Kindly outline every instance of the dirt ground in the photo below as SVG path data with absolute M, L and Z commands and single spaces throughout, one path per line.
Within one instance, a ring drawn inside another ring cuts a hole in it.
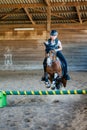
M 33 95 L 31 96 L 27 95 L 29 96 L 8 96 L 7 101 L 9 102 L 8 103 L 7 107 L 1 108 L 0 109 L 0 130 L 87 130 L 87 95 L 59 95 L 37 96 Z M 33 70 L 31 71 L 15 71 L 11 72 L 1 71 L 0 74 L 0 90 L 51 90 L 46 88 L 45 87 L 44 83 L 40 80 L 42 75 L 43 75 L 43 70 Z M 66 89 L 87 89 L 87 72 L 70 72 L 71 79 L 72 80 L 68 81 Z

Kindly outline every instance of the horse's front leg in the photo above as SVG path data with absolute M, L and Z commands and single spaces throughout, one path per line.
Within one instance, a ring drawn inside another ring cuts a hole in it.
M 50 84 L 48 78 L 48 73 L 46 71 L 45 76 L 45 86 L 48 88 L 50 88 Z
M 55 89 L 56 85 L 56 79 L 58 75 L 57 73 L 54 73 L 53 80 L 52 79 L 51 89 Z

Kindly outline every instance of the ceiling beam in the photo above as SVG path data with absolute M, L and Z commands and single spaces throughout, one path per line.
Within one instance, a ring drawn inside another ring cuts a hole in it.
M 31 25 L 27 24 L 15 24 L 11 25 L 12 24 L 8 25 L 0 25 L 0 31 L 10 29 L 8 30 L 13 30 L 13 29 L 18 27 L 23 28 L 23 27 L 28 28 L 35 28 L 35 30 L 46 30 L 46 24 L 36 25 L 29 24 Z M 69 29 L 73 30 L 80 29 L 78 30 L 86 29 L 87 27 L 87 23 L 83 24 L 79 24 L 81 23 L 77 24 L 53 24 L 51 25 L 51 29 Z
M 45 6 L 46 8 L 47 5 L 43 3 L 40 3 L 36 4 L 0 4 L 0 8 L 23 8 L 28 7 L 26 8 L 33 7 L 31 8 L 40 7 L 44 7 Z M 70 7 L 75 6 L 80 6 L 87 5 L 87 2 L 85 1 L 83 2 L 56 2 L 50 3 L 51 8 L 52 7 L 65 6 L 72 6 Z
M 48 6 L 47 11 L 47 31 L 50 32 L 51 28 L 51 8 L 52 7 Z
M 51 28 L 52 26 L 52 28 L 61 29 L 69 29 L 73 30 L 80 29 L 78 30 L 86 29 L 87 28 L 87 24 L 86 23 L 84 24 L 79 24 L 81 23 L 77 24 L 79 23 L 72 24 L 74 23 L 70 23 L 68 24 L 52 24 Z
M 83 2 L 55 2 L 51 3 L 52 8 L 54 5 L 54 7 L 61 6 L 71 6 L 69 7 L 76 6 L 80 6 L 87 5 L 87 2 L 85 1 Z
M 25 8 L 33 7 L 33 8 L 37 7 L 41 7 L 46 6 L 45 4 L 41 3 L 39 4 L 0 4 L 0 8 L 23 8 L 27 7 Z
M 47 31 L 48 33 L 47 38 L 48 38 L 50 30 L 51 30 L 51 8 L 49 0 L 44 0 L 47 6 Z
M 51 13 L 53 13 L 54 14 L 55 13 L 55 14 L 77 14 L 77 12 L 75 11 L 70 10 L 70 11 L 63 11 L 63 10 L 62 11 L 52 11 Z M 40 11 L 40 10 L 36 9 L 37 12 L 33 12 L 31 13 L 30 11 L 29 14 L 33 14 L 34 16 L 36 14 L 38 15 L 38 14 L 43 14 L 46 13 L 46 11 Z M 25 13 L 21 13 L 21 12 L 15 12 L 10 14 L 12 16 L 12 15 L 26 15 Z M 80 13 L 86 13 L 87 12 L 87 10 L 79 10 L 80 11 Z M 2 16 L 2 15 L 7 15 L 8 13 L 2 12 L 2 13 L 0 13 L 0 16 Z M 34 9 L 35 10 L 35 9 Z
M 15 14 L 13 13 L 17 11 L 21 8 L 16 8 L 14 9 L 8 13 L 7 14 L 3 14 L 5 15 L 0 18 L 0 19 L 4 19 L 8 17 L 12 14 Z
M 81 16 L 79 9 L 79 6 L 76 6 L 76 9 L 79 20 L 82 25 L 82 21 Z
M 9 25 L 10 24 L 17 24 L 15 23 L 20 24 L 24 23 L 27 24 L 25 23 L 31 24 L 31 21 L 27 20 L 23 20 L 19 19 L 20 20 L 10 20 L 12 21 L 6 20 L 0 20 L 0 24 L 4 24 L 2 25 L 7 24 Z M 58 19 L 60 20 L 56 19 L 51 19 L 51 23 L 54 23 L 55 26 L 55 23 L 61 23 L 59 24 L 63 23 L 61 24 L 65 23 L 63 24 L 68 23 L 70 23 L 77 24 L 75 23 L 79 24 L 81 22 L 74 22 L 75 21 L 72 19 L 62 19 L 64 20 Z M 35 20 L 34 19 L 35 23 L 41 24 L 39 23 L 47 23 L 47 22 L 46 18 L 45 20 Z M 87 20 L 86 18 L 82 20 L 84 21 L 82 24 L 86 22 Z M 74 19 L 77 21 L 79 19 Z M 74 21 L 72 22 L 70 21 Z
M 14 19 L 10 21 L 9 20 L 0 20 L 0 24 L 10 24 L 12 23 L 15 24 L 15 23 L 20 24 L 21 23 L 22 24 L 22 23 L 28 23 L 31 24 L 31 21 L 28 20 L 21 20 L 21 19 L 15 20 Z M 72 19 L 69 19 L 69 18 L 68 19 L 51 19 L 51 22 L 55 23 L 56 21 L 57 23 L 59 22 L 62 21 L 63 24 L 63 21 L 70 22 L 71 23 L 73 22 L 73 24 L 78 23 L 79 24 L 79 22 L 74 22 L 74 21 L 77 21 L 78 19 L 75 19 L 75 20 Z M 34 20 L 35 23 L 47 23 L 47 20 L 45 19 L 45 20 Z M 87 21 L 86 17 L 85 19 L 82 20 Z M 73 21 L 71 22 L 71 21 Z M 84 23 L 84 22 L 83 23 Z M 61 24 L 61 23 L 60 24 Z
M 33 22 L 32 16 L 29 12 L 27 8 L 24 8 L 24 10 L 26 13 L 28 17 L 32 23 L 33 24 L 35 24 L 34 20 Z
M 37 10 L 38 13 L 46 13 L 46 10 L 39 9 L 37 7 L 33 8 L 30 8 L 34 10 L 34 12 L 35 14 Z
M 58 14 L 53 13 L 51 12 L 51 16 L 54 16 L 58 18 L 63 18 L 61 19 L 67 18 Z M 32 9 L 40 12 L 43 13 L 43 12 L 46 13 L 46 12 L 40 9 L 34 8 Z M 72 22 L 76 22 L 78 21 L 72 20 L 70 21 Z M 50 11 L 51 10 L 51 6 L 47 6 L 50 7 Z
M 62 18 L 61 19 L 62 20 L 67 20 L 67 17 L 63 16 L 62 16 L 59 14 L 51 13 L 53 17 L 54 16 L 58 18 Z M 70 19 L 71 22 L 78 23 L 76 20 L 72 20 Z M 59 19 L 58 19 L 58 20 L 59 20 Z
M 50 4 L 49 0 L 45 0 L 46 5 L 49 6 L 50 6 Z

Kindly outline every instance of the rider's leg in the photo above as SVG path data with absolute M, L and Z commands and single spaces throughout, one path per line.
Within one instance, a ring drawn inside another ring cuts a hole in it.
M 59 51 L 57 53 L 57 57 L 59 57 L 60 61 L 64 63 L 64 76 L 66 80 L 70 80 L 70 76 L 68 75 L 67 64 L 66 60 L 62 53 Z

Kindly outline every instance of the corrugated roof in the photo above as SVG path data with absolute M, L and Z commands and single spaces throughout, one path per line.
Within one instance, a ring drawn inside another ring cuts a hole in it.
M 48 0 L 0 0 L 0 25 L 9 24 L 22 24 L 26 23 L 33 24 L 46 24 L 48 19 L 48 15 L 52 16 L 51 17 L 51 24 L 55 24 L 60 23 L 60 24 L 71 23 L 81 23 L 81 24 L 87 21 L 87 1 L 85 0 L 49 0 L 49 2 L 48 4 Z M 51 13 L 47 11 L 49 7 L 50 6 Z

